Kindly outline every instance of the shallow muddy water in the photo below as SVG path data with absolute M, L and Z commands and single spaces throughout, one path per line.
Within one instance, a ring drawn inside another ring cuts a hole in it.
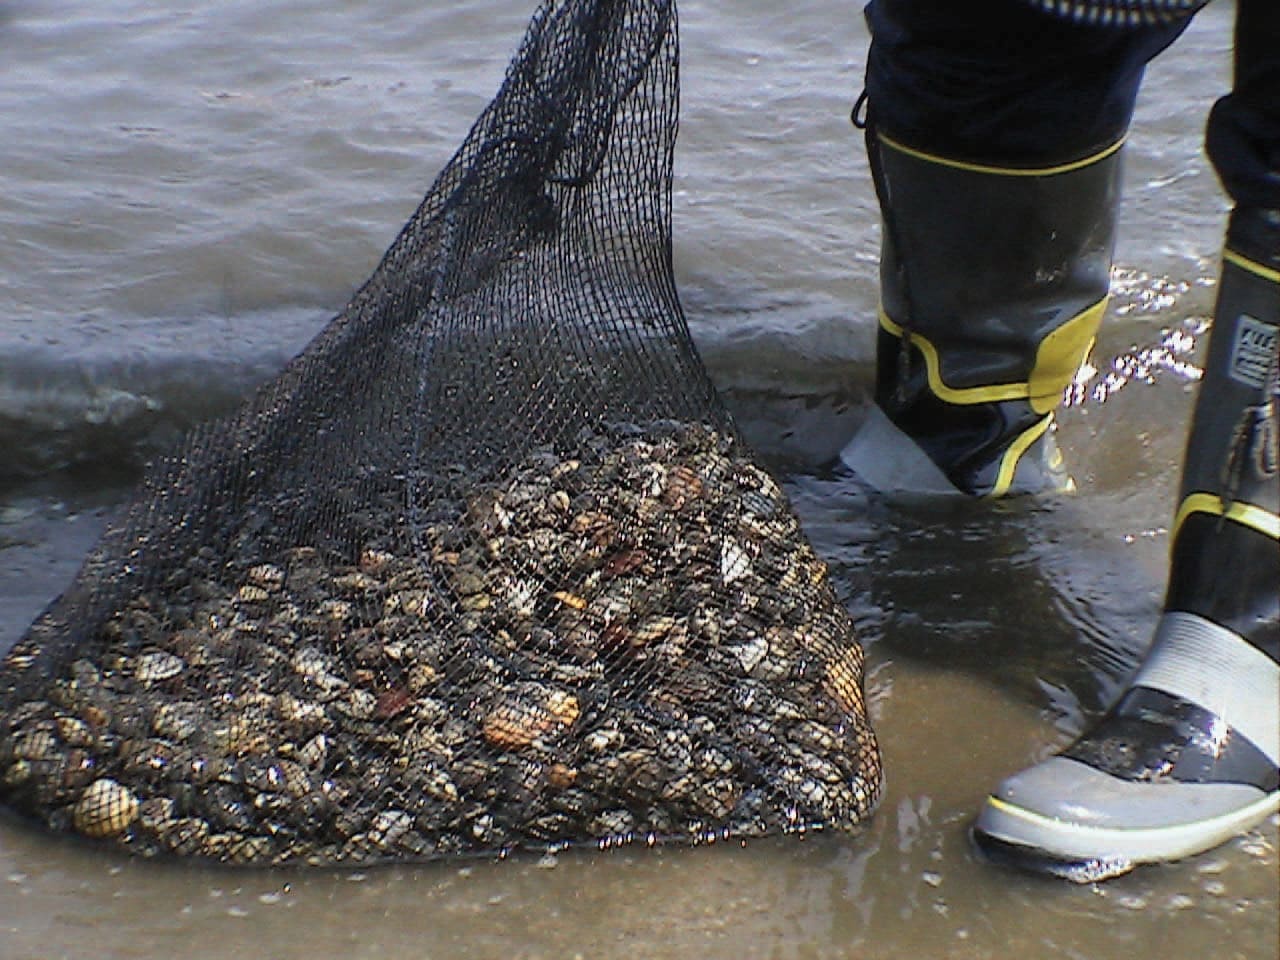
M 757 1 L 682 4 L 682 123 L 676 170 L 675 241 L 679 286 L 699 348 L 749 437 L 775 465 L 856 620 L 869 655 L 868 690 L 889 776 L 880 811 L 861 833 L 682 849 L 637 848 L 357 871 L 242 871 L 134 861 L 0 821 L 0 958 L 371 957 L 847 957 L 1276 958 L 1280 872 L 1276 819 L 1207 855 L 1083 888 L 1019 875 L 980 860 L 966 838 L 975 807 L 998 779 L 1061 746 L 1108 703 L 1144 650 L 1162 598 L 1169 521 L 1226 206 L 1199 150 L 1204 112 L 1228 76 L 1231 5 L 1217 0 L 1149 73 L 1131 143 L 1114 301 L 1078 405 L 1064 412 L 1061 439 L 1081 492 L 1041 503 L 882 503 L 820 479 L 815 466 L 843 444 L 863 414 L 870 386 L 878 224 L 860 145 L 847 120 L 867 44 L 856 5 L 828 0 L 785 10 Z M 0 442 L 0 649 L 6 649 L 66 583 L 146 458 L 190 423 L 225 410 L 296 351 L 360 283 L 496 87 L 530 10 L 489 0 L 434 11 L 394 0 L 353 7 L 304 3 L 152 6 L 109 0 L 93 6 L 0 1 L 0 104 Z

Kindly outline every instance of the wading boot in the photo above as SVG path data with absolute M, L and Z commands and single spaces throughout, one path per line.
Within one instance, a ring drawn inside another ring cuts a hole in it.
M 925 493 L 957 492 L 987 496 L 1068 489 L 1072 487 L 1053 438 L 1054 413 L 1094 340 L 1107 300 L 1120 181 L 1120 143 L 1078 160 L 1032 169 L 1007 168 L 963 162 L 915 150 L 867 126 L 867 147 L 883 219 L 875 402 L 866 422 L 840 455 L 843 465 L 875 489 Z
M 1171 569 L 1164 610 L 1150 652 L 1120 700 L 1101 721 L 1060 754 L 1006 779 L 984 805 L 973 828 L 976 842 L 996 858 L 1086 883 L 1122 873 L 1139 863 L 1172 860 L 1212 848 L 1280 809 L 1280 483 L 1277 442 L 1280 431 L 1280 211 L 1232 215 L 1206 367 L 1194 413 L 1171 543 Z

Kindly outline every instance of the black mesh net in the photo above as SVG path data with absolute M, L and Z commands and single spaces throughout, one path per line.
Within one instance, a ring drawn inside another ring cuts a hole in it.
M 863 702 L 862 654 L 847 616 L 778 485 L 744 447 L 698 359 L 677 299 L 671 266 L 670 194 L 677 113 L 677 43 L 674 6 L 660 0 L 563 0 L 539 9 L 499 91 L 364 287 L 303 353 L 231 418 L 193 431 L 179 455 L 153 466 L 128 510 L 94 550 L 70 589 L 36 622 L 0 668 L 0 794 L 7 805 L 56 829 L 104 839 L 144 854 L 172 853 L 236 862 L 367 862 L 595 842 L 686 841 L 854 825 L 872 810 L 882 778 Z

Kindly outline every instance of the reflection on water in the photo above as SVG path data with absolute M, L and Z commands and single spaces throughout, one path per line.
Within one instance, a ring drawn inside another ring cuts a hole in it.
M 1117 318 L 1153 316 L 1167 324 L 1170 316 L 1178 318 L 1171 325 L 1152 332 L 1154 342 L 1133 345 L 1112 357 L 1104 370 L 1087 360 L 1065 392 L 1065 404 L 1070 407 L 1102 404 L 1131 383 L 1154 384 L 1158 378 L 1168 375 L 1184 383 L 1198 382 L 1204 371 L 1191 359 L 1211 326 L 1207 303 L 1201 303 L 1206 313 L 1188 313 L 1185 303 L 1193 289 L 1214 287 L 1215 281 L 1211 276 L 1199 276 L 1195 282 L 1152 277 L 1145 272 L 1117 267 L 1112 274 L 1110 316 Z

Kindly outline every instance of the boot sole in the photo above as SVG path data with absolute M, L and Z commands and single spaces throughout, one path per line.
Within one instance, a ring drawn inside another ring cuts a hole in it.
M 862 426 L 841 452 L 838 460 L 866 485 L 879 493 L 934 496 L 961 496 L 962 494 L 919 446 L 904 432 L 892 422 L 879 406 L 873 403 Z
M 1043 815 L 992 796 L 988 798 L 973 829 L 972 836 L 978 847 L 993 859 L 1025 869 L 1083 883 L 1093 882 L 1124 874 L 1139 864 L 1178 860 L 1220 846 L 1280 809 L 1280 791 L 1275 791 L 1248 805 L 1210 819 L 1156 827 L 1124 828 L 1091 826 L 1071 823 Z

